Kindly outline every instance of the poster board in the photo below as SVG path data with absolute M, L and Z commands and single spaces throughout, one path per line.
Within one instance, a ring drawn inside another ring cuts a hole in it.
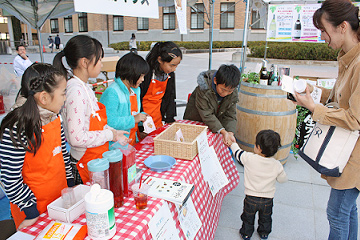
M 282 42 L 318 42 L 325 43 L 321 38 L 321 31 L 316 28 L 313 24 L 313 15 L 316 10 L 321 7 L 321 4 L 269 4 L 268 10 L 267 33 L 267 41 Z

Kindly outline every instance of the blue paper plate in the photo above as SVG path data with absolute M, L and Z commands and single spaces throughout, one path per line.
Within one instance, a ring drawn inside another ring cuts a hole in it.
M 176 160 L 176 159 L 170 156 L 164 155 L 154 155 L 156 156 L 151 156 L 144 160 L 144 164 L 148 167 L 153 171 L 160 172 L 166 171 L 171 169 L 174 164 L 175 166 Z

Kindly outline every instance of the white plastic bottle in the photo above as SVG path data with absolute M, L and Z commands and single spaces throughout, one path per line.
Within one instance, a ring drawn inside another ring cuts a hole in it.
M 104 240 L 112 238 L 116 232 L 115 216 L 114 207 L 114 199 L 113 194 L 110 190 L 102 189 L 99 184 L 95 184 L 91 186 L 91 190 L 85 196 L 86 222 L 87 220 L 88 235 L 91 239 L 98 240 Z

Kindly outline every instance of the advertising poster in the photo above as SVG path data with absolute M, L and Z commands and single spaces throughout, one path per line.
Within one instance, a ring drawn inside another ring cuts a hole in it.
M 268 12 L 267 41 L 286 42 L 325 42 L 321 40 L 320 30 L 316 29 L 313 23 L 312 17 L 314 13 L 321 5 L 319 4 L 283 4 L 279 5 L 271 4 L 269 6 Z
M 83 12 L 103 14 L 117 15 L 137 17 L 150 18 L 159 18 L 158 4 L 158 0 L 131 0 L 133 1 L 122 0 L 74 0 L 74 7 L 76 12 Z

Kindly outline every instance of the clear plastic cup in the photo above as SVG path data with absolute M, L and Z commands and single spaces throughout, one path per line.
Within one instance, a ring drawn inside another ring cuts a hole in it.
M 63 208 L 67 209 L 74 205 L 76 202 L 74 191 L 74 189 L 72 188 L 64 188 L 61 192 L 61 194 L 63 202 Z
M 131 186 L 135 202 L 136 208 L 140 210 L 144 209 L 147 207 L 148 197 L 148 191 L 150 186 L 144 183 L 141 184 L 141 188 L 139 188 L 140 184 L 141 183 L 136 183 Z

